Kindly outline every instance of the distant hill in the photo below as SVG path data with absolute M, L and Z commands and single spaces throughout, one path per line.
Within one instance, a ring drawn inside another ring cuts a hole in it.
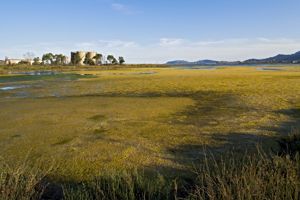
M 219 62 L 218 61 L 212 60 L 198 60 L 200 61 L 196 61 L 195 64 L 199 64 L 202 65 L 200 64 L 205 65 L 215 65 Z
M 243 62 L 245 64 L 278 64 L 282 63 L 287 64 L 293 64 L 300 63 L 300 51 L 293 54 L 287 55 L 280 54 L 276 56 L 268 58 L 262 59 L 250 59 Z
M 170 61 L 165 64 L 170 65 L 234 65 L 253 64 L 300 64 L 300 51 L 293 54 L 287 55 L 280 54 L 276 56 L 268 58 L 262 59 L 250 59 L 243 61 L 225 61 L 205 60 L 201 60 L 193 62 L 186 61 L 184 60 L 180 60 Z
M 173 60 L 175 61 L 170 61 L 165 64 L 172 65 L 189 65 L 190 63 L 190 62 L 182 60 Z

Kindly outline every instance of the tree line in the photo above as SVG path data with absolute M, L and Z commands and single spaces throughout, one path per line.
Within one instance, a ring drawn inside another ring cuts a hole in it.
M 87 52 L 83 59 L 77 51 L 74 55 L 74 58 L 70 60 L 66 55 L 60 54 L 46 53 L 41 56 L 43 57 L 35 57 L 34 53 L 30 52 L 28 52 L 23 55 L 23 59 L 17 64 L 23 64 L 44 65 L 77 65 L 81 64 L 88 65 L 108 65 L 106 64 L 115 65 L 121 65 L 125 63 L 125 59 L 121 56 L 117 58 L 110 54 L 111 55 L 104 56 L 99 53 L 94 54 L 96 55 L 91 55 L 90 52 Z M 10 60 L 7 58 L 6 56 L 6 60 Z
M 81 58 L 79 54 L 75 54 L 74 61 L 69 61 L 67 56 L 60 54 L 47 53 L 42 56 L 42 58 L 38 57 L 33 58 L 33 64 L 38 65 L 38 64 L 49 65 L 56 65 L 79 64 L 82 58 Z M 101 54 L 97 54 L 93 57 L 87 57 L 83 60 L 83 64 L 88 65 L 102 65 L 109 64 L 116 65 L 120 64 L 121 65 L 125 63 L 125 59 L 121 56 L 116 59 L 113 55 L 109 55 L 105 57 Z

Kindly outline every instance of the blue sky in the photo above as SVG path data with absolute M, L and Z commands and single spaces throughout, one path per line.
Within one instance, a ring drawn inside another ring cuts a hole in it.
M 34 0 L 2 0 L 0 6 L 0 17 L 1 21 L 0 38 L 0 59 L 6 57 L 20 57 L 27 52 L 32 52 L 39 56 L 46 52 L 63 53 L 68 55 L 70 51 L 79 50 L 93 50 L 101 52 L 106 55 L 111 53 L 117 56 L 121 55 L 125 57 L 128 63 L 161 63 L 175 59 L 197 60 L 202 59 L 237 60 L 241 60 L 253 57 L 265 57 L 280 53 L 290 53 L 300 50 L 300 17 L 299 10 L 300 0 L 146 0 Z

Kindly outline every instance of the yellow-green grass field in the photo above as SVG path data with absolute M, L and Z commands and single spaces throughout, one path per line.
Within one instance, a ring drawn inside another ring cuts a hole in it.
M 271 147 L 276 136 L 289 133 L 292 127 L 300 126 L 300 67 L 280 67 L 280 71 L 260 70 L 256 67 L 220 67 L 216 69 L 196 70 L 173 68 L 124 68 L 105 70 L 94 69 L 73 71 L 79 78 L 67 80 L 61 78 L 36 80 L 26 79 L 15 82 L 1 82 L 1 78 L 12 76 L 22 76 L 3 73 L 0 77 L 0 87 L 15 86 L 23 86 L 14 90 L 0 90 L 0 157 L 10 164 L 39 159 L 46 165 L 55 165 L 54 177 L 65 180 L 86 180 L 96 175 L 112 170 L 139 168 L 168 174 L 186 172 L 203 158 L 204 148 L 217 153 L 221 153 L 229 149 L 237 153 L 247 149 L 253 149 L 258 142 L 267 147 Z M 87 74 L 92 76 L 85 78 L 80 77 Z

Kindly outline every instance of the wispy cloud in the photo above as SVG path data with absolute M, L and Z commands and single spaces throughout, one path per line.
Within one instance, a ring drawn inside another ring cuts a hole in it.
M 124 48 L 135 47 L 139 45 L 135 42 L 131 41 L 113 40 L 100 40 L 99 39 L 98 44 L 100 47 L 113 48 Z
M 126 5 L 119 3 L 112 3 L 111 6 L 112 9 L 117 12 L 128 15 L 136 14 L 137 12 L 135 11 L 130 7 Z
M 185 40 L 184 42 L 184 39 L 178 38 L 161 38 L 159 42 L 159 45 L 163 47 L 169 47 L 176 46 L 184 44 Z

